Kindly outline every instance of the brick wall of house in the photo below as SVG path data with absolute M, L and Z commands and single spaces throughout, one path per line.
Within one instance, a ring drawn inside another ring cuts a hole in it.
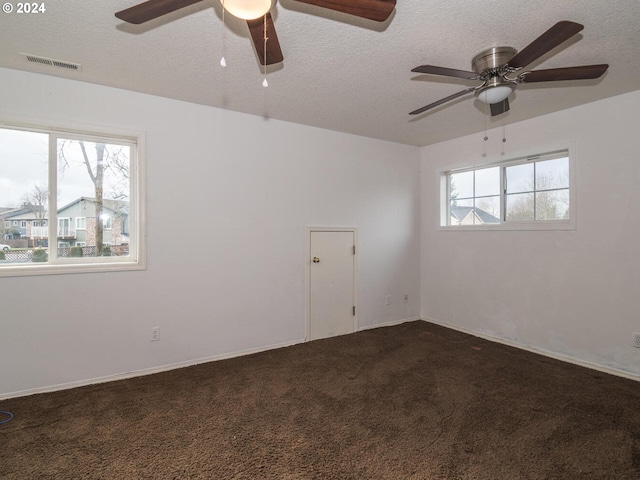
M 121 233 L 122 229 L 122 218 L 114 218 L 112 222 L 112 228 L 109 230 L 105 229 L 103 232 L 103 242 L 107 242 L 113 245 L 120 245 L 122 242 L 122 237 Z M 96 221 L 95 217 L 86 217 L 86 246 L 96 245 L 95 230 Z

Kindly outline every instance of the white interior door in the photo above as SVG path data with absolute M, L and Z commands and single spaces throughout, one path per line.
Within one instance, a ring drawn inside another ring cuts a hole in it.
M 309 341 L 354 332 L 355 328 L 355 231 L 310 231 L 309 286 Z

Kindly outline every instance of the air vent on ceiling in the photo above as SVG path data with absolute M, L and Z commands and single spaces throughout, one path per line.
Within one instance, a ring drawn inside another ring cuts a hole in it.
M 21 53 L 26 57 L 28 61 L 35 63 L 52 66 L 60 68 L 64 68 L 70 70 L 80 70 L 81 65 L 75 63 L 43 57 L 30 54 Z

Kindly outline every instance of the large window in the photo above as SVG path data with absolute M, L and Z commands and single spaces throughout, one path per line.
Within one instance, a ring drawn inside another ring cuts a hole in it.
M 575 224 L 574 205 L 572 166 L 567 150 L 533 157 L 523 158 L 486 166 L 449 171 L 443 174 L 443 203 L 441 225 L 454 227 L 483 226 L 490 228 L 570 228 Z
M 139 152 L 140 138 L 19 127 L 0 124 L 0 221 L 0 241 L 12 247 L 0 257 L 0 276 L 28 274 L 60 273 L 144 268 L 143 229 L 144 220 L 143 167 Z

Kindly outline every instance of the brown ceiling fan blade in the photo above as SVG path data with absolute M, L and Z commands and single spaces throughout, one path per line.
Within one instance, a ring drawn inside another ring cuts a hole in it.
M 332 10 L 380 22 L 384 21 L 390 16 L 394 9 L 396 4 L 396 0 L 296 0 L 300 2 L 313 5 Z
M 506 112 L 510 109 L 508 99 L 504 99 L 504 100 L 498 103 L 492 104 L 490 104 L 491 116 L 496 116 Z
M 478 79 L 479 75 L 474 72 L 448 68 L 429 65 L 422 65 L 415 68 L 411 70 L 413 72 L 427 74 L 446 76 L 459 78 L 470 79 Z
M 281 62 L 283 61 L 283 55 L 276 32 L 274 24 L 270 12 L 264 17 L 253 20 L 246 20 L 250 30 L 252 40 L 261 65 L 269 65 Z M 266 60 L 265 57 L 265 36 L 264 23 L 266 20 L 266 35 L 267 39 L 266 46 Z
M 435 102 L 413 111 L 408 114 L 411 115 L 416 115 L 424 112 L 428 110 L 436 107 L 462 96 L 477 89 L 473 87 L 461 91 Z
M 115 13 L 116 17 L 126 22 L 133 24 L 141 24 L 177 10 L 202 1 L 203 0 L 149 0 L 145 2 Z
M 593 79 L 598 78 L 604 74 L 608 68 L 608 64 L 593 65 L 559 68 L 533 71 L 524 73 L 519 76 L 519 82 L 525 83 L 572 80 Z
M 512 58 L 508 63 L 509 66 L 515 68 L 522 68 L 528 65 L 568 39 L 580 32 L 585 26 L 574 22 L 566 21 L 560 21 L 553 26 Z

